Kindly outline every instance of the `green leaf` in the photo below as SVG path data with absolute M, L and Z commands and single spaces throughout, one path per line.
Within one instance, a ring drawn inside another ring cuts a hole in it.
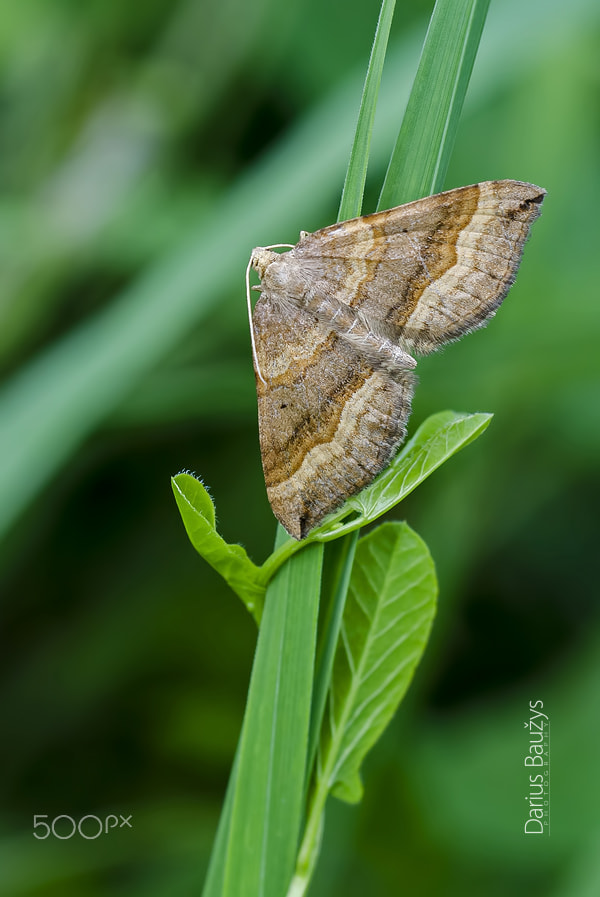
M 374 481 L 371 485 L 357 495 L 350 498 L 339 510 L 328 516 L 323 524 L 309 535 L 308 539 L 325 540 L 336 538 L 341 534 L 366 525 L 390 510 L 411 492 L 425 479 L 454 454 L 481 435 L 490 423 L 493 415 L 484 413 L 467 414 L 448 411 L 444 411 L 431 416 L 421 425 L 413 437 L 401 450 L 388 467 Z
M 236 759 L 234 787 L 229 789 L 230 798 L 219 834 L 218 850 L 205 887 L 204 897 L 253 897 L 284 894 L 292 877 L 300 829 L 305 785 L 305 769 L 310 713 L 323 546 L 311 545 L 278 572 L 269 587 L 259 635 L 243 726 Z
M 443 183 L 457 132 L 461 112 L 489 5 L 490 0 L 437 0 L 425 41 L 417 73 L 381 193 L 378 208 L 384 210 L 443 190 Z
M 383 0 L 365 80 L 355 135 L 338 214 L 338 222 L 360 215 L 367 171 L 372 132 L 381 80 L 391 25 L 395 7 L 395 0 Z
M 426 545 L 404 522 L 385 523 L 358 542 L 336 655 L 327 708 L 322 729 L 315 774 L 309 800 L 307 819 L 294 876 L 287 897 L 300 897 L 305 894 L 319 850 L 325 802 L 329 793 L 349 802 L 358 801 L 362 794 L 360 767 L 365 756 L 390 721 L 407 689 L 426 645 L 436 608 L 437 584 L 433 562 Z
M 449 458 L 466 446 L 484 432 L 494 415 L 487 413 L 468 414 L 449 411 L 443 411 L 430 416 L 419 428 L 411 440 L 403 446 L 391 463 L 365 490 L 347 500 L 339 509 L 328 516 L 321 525 L 313 530 L 303 542 L 298 542 L 290 537 L 284 538 L 261 567 L 262 576 L 266 582 L 282 564 L 305 545 L 313 541 L 330 541 L 362 527 L 388 512 Z
M 407 689 L 427 642 L 436 607 L 437 585 L 433 562 L 426 545 L 405 523 L 394 522 L 382 525 L 359 542 L 335 660 L 333 678 L 320 746 L 318 775 L 323 776 L 335 796 L 350 802 L 358 801 L 363 793 L 358 770 L 365 756 L 389 722 Z
M 251 614 L 259 623 L 262 612 L 266 582 L 264 574 L 250 559 L 242 546 L 228 543 L 220 536 L 215 527 L 215 510 L 213 502 L 201 481 L 189 474 L 181 473 L 172 478 L 172 487 L 179 510 L 190 541 L 196 550 L 226 581 L 242 600 Z

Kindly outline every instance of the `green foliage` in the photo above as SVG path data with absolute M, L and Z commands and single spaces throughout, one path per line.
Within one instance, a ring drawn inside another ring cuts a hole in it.
M 221 824 L 221 832 L 204 891 L 204 897 L 243 897 L 256 894 L 284 894 L 293 871 L 300 828 L 312 686 L 322 555 L 323 547 L 316 545 L 303 552 L 294 562 L 284 565 L 272 581 L 261 625 L 244 719 L 233 775 L 231 798 Z
M 439 192 L 442 188 L 454 144 L 464 100 L 488 10 L 490 0 L 461 0 L 451 4 L 438 1 L 433 12 L 415 81 L 388 169 L 380 197 L 378 209 L 385 209 Z
M 0 890 L 5 897 L 178 897 L 200 893 L 239 730 L 257 630 L 222 579 L 190 549 L 174 510 L 167 477 L 187 465 L 201 471 L 217 504 L 220 535 L 261 561 L 271 550 L 273 521 L 264 494 L 256 436 L 256 415 L 241 275 L 252 246 L 287 239 L 335 220 L 379 3 L 191 0 L 132 5 L 103 0 L 73 11 L 67 3 L 7 4 L 1 32 L 3 124 L 0 140 L 0 366 L 0 513 L 1 677 Z M 598 692 L 597 566 L 600 433 L 596 221 L 600 198 L 597 67 L 600 9 L 596 0 L 506 0 L 491 4 L 444 188 L 500 176 L 535 181 L 549 191 L 514 287 L 490 328 L 420 362 L 411 431 L 439 408 L 493 409 L 494 432 L 410 494 L 400 512 L 425 539 L 436 561 L 441 599 L 432 639 L 401 713 L 391 723 L 365 765 L 365 799 L 353 808 L 330 800 L 311 895 L 544 897 L 596 893 L 599 863 L 595 840 L 598 719 L 590 710 Z M 397 4 L 373 131 L 363 211 L 374 211 L 434 1 Z M 522 835 L 524 707 L 538 695 L 552 708 L 552 839 L 533 845 Z M 113 838 L 34 841 L 30 830 L 33 813 L 130 813 L 135 827 Z M 326 680 L 337 606 L 328 596 L 343 589 L 356 531 L 328 543 L 323 571 L 324 617 L 319 623 L 315 676 Z M 316 696 L 308 736 L 320 728 Z
M 327 540 L 371 523 L 388 511 L 411 492 L 449 458 L 484 432 L 491 420 L 491 414 L 463 414 L 446 411 L 433 415 L 424 422 L 410 440 L 395 457 L 391 463 L 369 487 L 347 501 L 342 508 L 330 515 L 325 522 L 312 533 L 309 538 Z
M 229 544 L 218 534 L 216 527 L 215 508 L 210 496 L 201 482 L 190 474 L 182 473 L 172 478 L 172 485 L 175 498 L 189 538 L 194 547 L 215 570 L 219 573 L 242 600 L 251 614 L 259 623 L 261 617 L 266 583 L 259 569 L 250 559 L 242 546 Z
M 363 195 L 367 176 L 372 134 L 379 91 L 388 42 L 395 6 L 395 0 L 383 0 L 365 80 L 352 149 L 348 166 L 338 214 L 338 221 L 348 220 L 361 214 Z
M 359 541 L 352 573 L 349 594 L 335 661 L 329 701 L 316 772 L 317 784 L 323 779 L 336 797 L 352 802 L 361 799 L 363 789 L 359 774 L 359 768 L 366 754 L 387 726 L 405 693 L 426 645 L 434 615 L 437 586 L 433 562 L 425 543 L 404 523 L 387 523 Z
M 339 637 L 330 687 L 327 712 L 324 718 L 320 743 L 308 807 L 307 820 L 290 895 L 303 894 L 308 884 L 317 858 L 321 834 L 323 810 L 328 793 L 348 802 L 360 801 L 363 789 L 359 772 L 363 759 L 390 721 L 405 693 L 426 645 L 435 612 L 437 584 L 433 562 L 425 544 L 406 524 L 394 522 L 383 525 L 359 541 L 353 565 L 349 593 Z
M 188 535 L 196 550 L 224 577 L 259 622 L 262 614 L 262 594 L 269 579 L 275 576 L 262 622 L 241 739 L 225 802 L 204 895 L 259 893 L 264 885 L 276 894 L 291 876 L 290 862 L 300 824 L 298 799 L 316 760 L 304 837 L 290 894 L 304 893 L 317 858 L 323 809 L 328 793 L 355 802 L 362 794 L 358 771 L 364 757 L 389 722 L 407 688 L 424 649 L 435 610 L 437 587 L 433 563 L 424 542 L 405 524 L 385 524 L 358 542 L 358 550 L 343 555 L 331 594 L 330 615 L 321 638 L 322 663 L 317 665 L 310 737 L 308 727 L 315 640 L 314 617 L 320 591 L 320 554 L 316 560 L 306 547 L 356 530 L 390 510 L 441 464 L 484 431 L 492 416 L 442 412 L 427 420 L 378 479 L 331 517 L 336 521 L 352 515 L 351 523 L 326 523 L 301 543 L 282 536 L 279 546 L 261 568 L 255 567 L 239 545 L 228 545 L 216 531 L 214 506 L 202 483 L 187 473 L 173 477 L 174 494 Z M 284 711 L 292 706 L 298 719 L 290 722 Z M 296 757 L 296 773 L 290 759 Z
M 313 540 L 327 542 L 366 526 L 388 512 L 449 458 L 476 438 L 487 428 L 491 419 L 489 414 L 459 414 L 448 411 L 433 415 L 419 427 L 415 434 L 374 482 L 359 494 L 348 499 L 342 507 L 333 513 L 301 543 L 282 533 L 281 542 L 260 568 L 253 563 L 242 546 L 228 543 L 217 532 L 214 503 L 202 483 L 191 474 L 181 473 L 172 478 L 173 491 L 189 538 L 196 550 L 225 580 L 241 599 L 258 622 L 261 616 L 265 589 L 270 579 L 281 565 Z
M 266 609 L 260 631 L 274 629 L 276 636 L 259 640 L 239 748 L 209 872 L 204 895 L 282 895 L 290 880 L 289 897 L 304 894 L 315 866 L 326 799 L 330 791 L 350 802 L 361 798 L 359 769 L 365 755 L 385 729 L 405 692 L 424 649 L 434 613 L 437 588 L 432 562 L 425 545 L 407 526 L 383 526 L 346 553 L 332 594 L 324 594 L 328 622 L 322 639 L 324 662 L 319 668 L 310 731 L 309 725 L 322 551 L 316 556 L 314 539 L 341 535 L 326 522 L 302 549 L 287 559 L 267 590 Z M 489 423 L 490 415 L 467 416 L 444 413 L 423 426 L 397 464 L 374 483 L 346 528 L 356 529 L 384 513 L 457 450 L 480 434 Z M 385 0 L 373 49 L 341 209 L 360 209 L 372 126 L 392 8 Z M 460 110 L 473 59 L 464 49 L 471 39 L 468 28 L 457 36 L 450 30 L 441 81 L 446 68 L 468 69 L 458 77 L 455 103 Z M 208 511 L 196 511 L 203 524 L 196 546 L 202 554 L 217 536 L 214 530 L 214 509 L 203 488 L 199 498 Z M 300 800 L 313 776 L 313 758 L 317 763 L 306 812 L 306 824 L 293 881 L 292 863 L 304 813 Z M 420 67 L 413 90 L 423 98 L 432 79 L 427 67 Z M 281 696 L 293 697 L 297 720 L 293 727 L 280 709 Z M 219 566 L 228 548 L 222 539 L 207 557 L 212 566 Z M 287 602 L 297 610 L 296 626 L 286 631 L 284 624 Z M 440 0 L 437 8 L 459 16 L 458 6 Z M 439 150 L 450 128 L 438 134 Z M 179 504 L 187 517 L 193 505 Z M 313 747 L 320 738 L 322 748 L 313 755 Z M 351 600 L 343 609 L 349 584 Z M 426 40 L 426 47 L 437 29 L 431 29 Z M 451 107 L 440 113 L 452 119 Z M 305 565 L 314 559 L 309 577 Z M 236 558 L 241 565 L 247 560 L 238 554 Z M 428 100 L 435 105 L 435 92 Z M 328 709 L 323 716 L 328 691 Z M 278 543 L 284 538 L 280 527 Z

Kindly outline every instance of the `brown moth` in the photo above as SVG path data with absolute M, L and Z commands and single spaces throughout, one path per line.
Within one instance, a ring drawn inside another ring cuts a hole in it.
M 302 236 L 289 252 L 279 254 L 263 247 L 254 249 L 249 264 L 259 273 L 261 294 L 253 313 L 254 351 L 262 461 L 269 500 L 276 517 L 294 538 L 301 539 L 350 496 L 367 486 L 391 460 L 405 436 L 414 384 L 415 354 L 426 354 L 486 324 L 502 302 L 514 279 L 532 222 L 538 217 L 545 191 L 535 185 L 504 179 L 451 190 L 385 211 L 345 221 Z

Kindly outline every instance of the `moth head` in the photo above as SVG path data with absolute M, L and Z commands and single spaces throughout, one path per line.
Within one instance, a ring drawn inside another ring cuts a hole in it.
M 269 249 L 261 247 L 258 247 L 253 250 L 251 257 L 251 265 L 257 272 L 260 279 L 262 280 L 266 270 L 273 261 L 278 258 L 278 254 Z

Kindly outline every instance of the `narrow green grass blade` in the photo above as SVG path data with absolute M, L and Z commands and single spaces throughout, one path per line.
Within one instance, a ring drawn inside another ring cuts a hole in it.
M 209 865 L 201 897 L 221 897 L 223 891 L 227 852 L 230 833 L 232 806 L 236 789 L 238 769 L 238 752 L 236 756 L 230 774 L 225 799 L 222 807 L 216 836 L 212 847 Z
M 342 194 L 338 216 L 338 221 L 360 216 L 366 179 L 372 133 L 380 84 L 395 5 L 395 0 L 383 0 L 365 80 L 354 140 Z
M 378 209 L 386 209 L 443 190 L 443 183 L 456 136 L 461 112 L 489 5 L 489 0 L 437 0 L 425 41 L 417 73 L 381 193 Z
M 323 717 L 330 685 L 334 659 L 354 561 L 359 532 L 358 529 L 327 546 L 322 588 L 324 611 L 317 647 L 307 763 L 307 788 L 317 750 Z
M 223 868 L 212 867 L 210 881 L 223 883 L 220 891 L 205 890 L 204 897 L 274 897 L 285 893 L 293 874 L 301 819 L 311 701 L 317 618 L 323 547 L 311 544 L 278 572 L 269 587 L 257 645 L 244 721 L 238 749 L 236 779 L 227 834 L 227 850 L 222 852 Z

